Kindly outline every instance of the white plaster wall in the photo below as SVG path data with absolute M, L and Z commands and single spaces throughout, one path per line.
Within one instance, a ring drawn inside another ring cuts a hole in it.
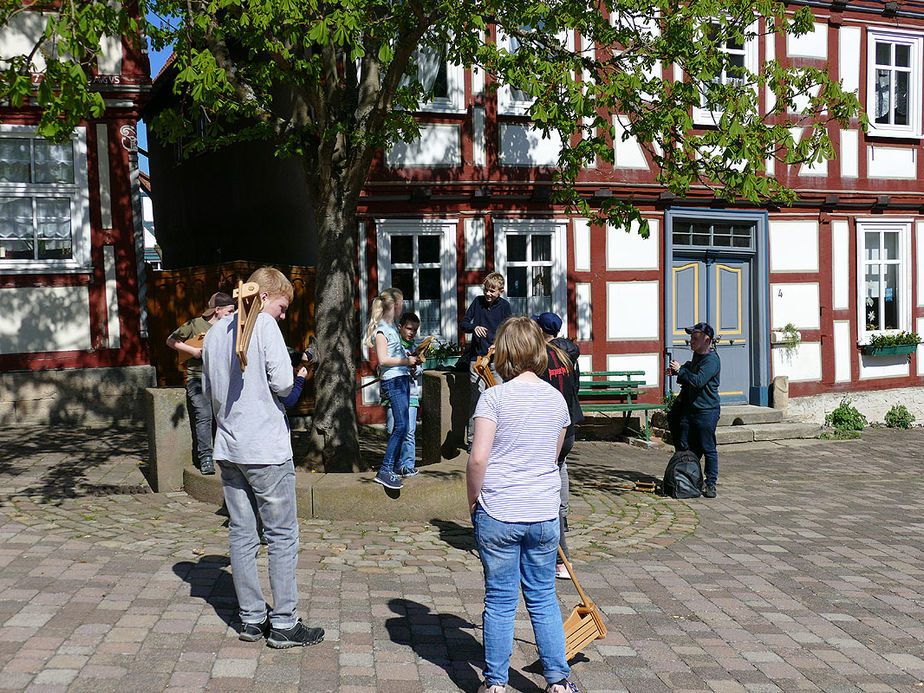
M 547 138 L 538 128 L 530 125 L 510 124 L 500 124 L 500 164 L 505 165 L 528 166 L 557 166 L 562 144 L 560 134 L 552 132 Z
M 870 145 L 867 149 L 868 167 L 866 175 L 870 178 L 901 179 L 913 179 L 917 178 L 916 150 L 912 148 L 896 147 L 885 147 Z
M 660 221 L 656 219 L 649 219 L 649 235 L 647 239 L 642 237 L 639 233 L 639 226 L 638 222 L 632 222 L 630 229 L 626 231 L 623 227 L 616 227 L 607 223 L 606 234 L 606 249 L 607 269 L 615 270 L 628 269 L 659 269 L 659 227 Z
M 799 329 L 820 329 L 820 320 L 819 285 L 815 283 L 771 283 L 771 327 L 780 328 L 791 322 Z
M 839 406 L 843 398 L 847 397 L 853 406 L 866 416 L 870 423 L 883 422 L 886 414 L 891 407 L 897 404 L 904 404 L 916 419 L 916 424 L 924 423 L 924 387 L 908 387 L 869 391 L 862 391 L 846 393 L 824 393 L 805 397 L 789 398 L 787 416 L 792 419 L 823 424 L 825 416 Z
M 622 140 L 627 128 L 626 122 L 622 116 L 615 116 L 613 120 L 614 128 L 614 168 L 648 170 L 649 166 L 644 153 L 636 138 L 632 136 Z
M 88 290 L 86 286 L 73 287 L 29 287 L 0 289 L 0 354 L 32 353 L 50 351 L 87 350 L 91 348 L 91 337 Z
M 858 92 L 860 77 L 860 67 L 861 63 L 860 56 L 861 28 L 843 26 L 838 30 L 839 53 L 838 69 L 844 92 Z
M 44 32 L 48 18 L 51 13 L 46 13 L 25 11 L 14 15 L 8 19 L 0 29 L 0 66 L 6 66 L 8 59 L 21 55 L 28 55 L 34 48 L 36 39 Z M 46 69 L 46 64 L 40 51 L 36 51 L 32 61 L 33 71 L 42 72 Z
M 100 52 L 97 57 L 97 66 L 100 74 L 109 75 L 120 75 L 122 71 L 122 41 L 120 36 L 103 36 L 100 40 Z
M 918 347 L 916 355 L 917 371 L 918 376 L 924 375 L 924 344 Z M 924 334 L 924 318 L 917 318 L 915 324 L 915 330 L 919 335 Z
M 98 170 L 100 201 L 101 224 L 104 229 L 113 229 L 110 171 L 109 137 L 107 124 L 97 122 L 96 126 Z
M 916 222 L 915 227 L 916 255 L 916 272 L 915 270 L 917 285 L 917 306 L 924 305 L 924 222 Z M 915 330 L 920 334 L 920 330 Z
M 851 339 L 851 326 L 850 321 L 834 321 L 833 326 L 833 332 L 835 363 L 835 382 L 849 382 L 851 379 L 851 355 L 855 349 L 855 340 Z
M 107 348 L 116 349 L 120 348 L 121 339 L 118 303 L 118 288 L 114 247 L 108 244 L 103 246 L 103 250 L 105 285 L 105 293 L 107 309 Z
M 576 318 L 576 339 L 580 341 L 589 341 L 593 339 L 592 324 L 591 291 L 591 283 L 575 283 L 575 290 Z
M 584 218 L 574 218 L 572 221 L 573 237 L 574 265 L 574 271 L 590 271 L 591 267 L 590 232 L 590 227 L 588 219 Z
M 659 335 L 660 314 L 658 293 L 659 287 L 658 282 L 607 282 L 607 340 L 657 339 Z
M 473 166 L 486 166 L 486 158 L 485 109 L 481 107 L 475 107 L 473 110 L 473 132 L 472 136 L 473 142 Z M 473 74 L 473 83 L 474 81 L 474 72 Z
M 578 363 L 580 370 L 582 374 L 592 372 L 592 356 L 589 354 L 583 354 L 578 357 Z M 586 379 L 589 380 L 589 378 L 581 378 L 582 381 Z
M 772 349 L 773 376 L 788 376 L 791 382 L 801 382 L 818 381 L 822 378 L 821 345 L 817 342 L 802 342 L 792 351 L 780 348 Z
M 363 405 L 377 405 L 381 403 L 380 390 L 379 384 L 377 383 L 362 388 L 362 401 Z M 370 382 L 376 379 L 376 376 L 361 376 L 361 385 L 365 385 Z
M 474 270 L 485 269 L 485 263 L 486 254 L 485 245 L 485 222 L 484 218 L 478 217 L 469 217 L 464 220 L 464 233 L 466 248 L 465 257 L 466 261 L 465 269 Z
M 819 265 L 818 240 L 819 234 L 817 220 L 771 221 L 769 225 L 770 272 L 818 272 Z
M 903 354 L 884 356 L 875 356 L 860 354 L 859 359 L 860 366 L 859 373 L 860 380 L 867 380 L 881 378 L 908 377 L 910 373 L 910 369 L 908 356 Z
M 660 370 L 663 366 L 661 355 L 656 353 L 642 353 L 638 354 L 607 354 L 606 367 L 608 371 L 644 371 L 645 389 L 650 393 L 658 389 Z
M 765 61 L 771 61 L 775 59 L 776 38 L 776 34 L 771 32 L 765 38 Z M 767 112 L 771 112 L 776 106 L 776 96 L 772 88 L 768 85 L 765 89 L 765 100 Z M 773 172 L 768 165 L 768 175 L 773 175 Z M 774 162 L 774 158 L 769 158 L 768 162 Z
M 849 223 L 843 219 L 831 222 L 832 240 L 832 275 L 833 309 L 849 309 L 849 299 L 851 292 L 849 277 L 850 264 L 849 229 Z
M 429 166 L 440 167 L 461 165 L 461 133 L 459 125 L 447 124 L 425 124 L 420 126 L 420 137 L 412 142 L 399 142 L 387 153 L 386 160 L 387 165 L 393 167 L 418 166 Z
M 856 178 L 859 174 L 858 166 L 859 158 L 858 130 L 842 130 L 840 133 L 840 145 L 839 156 L 841 176 L 847 178 Z
M 820 59 L 827 59 L 827 23 L 815 22 L 812 31 L 801 36 L 797 36 L 790 34 L 787 35 L 787 55 L 790 57 L 800 57 Z
M 463 312 L 464 313 L 475 299 L 475 298 L 484 294 L 484 289 L 482 284 L 478 284 L 476 285 L 467 285 L 465 293 L 465 306 Z

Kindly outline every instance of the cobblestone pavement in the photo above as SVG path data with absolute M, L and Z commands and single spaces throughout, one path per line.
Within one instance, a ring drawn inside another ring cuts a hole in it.
M 469 526 L 436 518 L 426 523 L 364 524 L 304 520 L 298 573 L 305 621 L 326 628 L 325 642 L 312 648 L 280 651 L 236 640 L 236 604 L 228 566 L 226 529 L 218 509 L 178 493 L 151 494 L 140 469 L 148 450 L 143 432 L 21 428 L 0 430 L 0 689 L 39 691 L 294 691 L 475 691 L 481 666 L 482 578 Z M 861 441 L 749 445 L 721 450 L 719 496 L 713 500 L 678 501 L 626 490 L 631 482 L 661 475 L 669 454 L 603 442 L 578 442 L 570 463 L 573 493 L 570 544 L 581 584 L 603 611 L 611 633 L 573 661 L 574 677 L 584 691 L 907 691 L 924 689 L 924 519 L 921 463 L 924 432 L 869 430 Z M 508 691 L 541 691 L 532 630 L 521 606 Z M 564 614 L 579 601 L 572 584 L 558 583 Z

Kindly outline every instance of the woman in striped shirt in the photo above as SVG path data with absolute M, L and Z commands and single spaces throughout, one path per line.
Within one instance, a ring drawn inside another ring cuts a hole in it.
M 548 362 L 544 336 L 536 323 L 527 317 L 513 317 L 501 324 L 495 340 L 495 365 L 504 382 L 483 392 L 476 409 L 473 445 L 467 469 L 468 496 L 477 543 L 485 574 L 484 644 L 485 652 L 484 682 L 478 693 L 503 693 L 509 676 L 516 608 L 522 586 L 547 684 L 547 692 L 570 693 L 578 689 L 566 679 L 571 672 L 565 657 L 565 635 L 555 589 L 555 560 L 560 536 L 558 514 L 561 487 L 557 459 L 570 419 L 567 405 L 561 394 L 538 376 L 545 373 Z

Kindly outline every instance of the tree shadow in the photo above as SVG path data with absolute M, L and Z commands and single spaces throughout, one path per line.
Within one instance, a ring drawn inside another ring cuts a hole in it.
M 452 521 L 433 518 L 429 523 L 438 530 L 440 540 L 452 547 L 456 549 L 477 555 L 477 545 L 474 537 L 473 528 L 470 526 L 462 525 Z
M 0 453 L 0 473 L 15 483 L 16 476 L 30 472 L 36 458 L 61 458 L 56 462 L 48 465 L 43 475 L 24 488 L 6 487 L 0 498 L 6 499 L 15 495 L 41 497 L 43 502 L 57 504 L 66 499 L 90 496 L 148 493 L 150 489 L 139 479 L 138 483 L 100 483 L 92 481 L 93 471 L 107 466 L 116 456 L 143 459 L 147 456 L 147 443 L 144 432 L 138 429 L 110 427 L 103 432 L 97 429 L 78 427 L 63 428 L 39 426 L 17 426 L 14 437 L 5 435 Z
M 174 573 L 190 585 L 190 597 L 202 599 L 212 607 L 217 615 L 228 625 L 240 624 L 238 602 L 229 568 L 231 560 L 225 555 L 204 555 L 196 562 L 184 561 L 174 564 L 173 569 Z
M 411 647 L 415 654 L 442 668 L 456 686 L 462 690 L 476 690 L 480 682 L 480 669 L 475 667 L 483 668 L 483 644 L 466 630 L 479 629 L 475 625 L 453 614 L 443 613 L 432 613 L 428 606 L 403 598 L 395 598 L 388 601 L 389 608 L 397 617 L 386 619 L 385 626 L 392 642 Z M 539 687 L 516 670 L 511 669 L 508 689 L 523 692 L 542 691 Z

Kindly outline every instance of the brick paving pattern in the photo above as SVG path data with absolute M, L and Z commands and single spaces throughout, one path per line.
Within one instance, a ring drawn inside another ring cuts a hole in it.
M 311 648 L 280 651 L 236 640 L 236 603 L 227 560 L 227 536 L 219 510 L 180 493 L 151 494 L 141 471 L 148 443 L 138 430 L 0 429 L 0 690 L 104 691 L 475 691 L 481 668 L 482 577 L 469 526 L 449 521 L 388 524 L 304 521 L 298 575 L 305 621 L 326 628 L 326 642 Z M 869 430 L 861 441 L 758 444 L 721 450 L 719 496 L 713 500 L 678 501 L 627 490 L 632 481 L 661 476 L 669 454 L 604 442 L 578 442 L 571 462 L 572 518 L 569 542 L 582 585 L 603 611 L 611 632 L 573 661 L 574 679 L 584 691 L 907 691 L 924 689 L 924 519 L 921 462 L 924 431 Z M 541 691 L 542 685 L 531 628 L 522 606 L 517 619 L 509 691 Z M 559 581 L 559 597 L 565 614 L 578 602 L 573 585 Z

